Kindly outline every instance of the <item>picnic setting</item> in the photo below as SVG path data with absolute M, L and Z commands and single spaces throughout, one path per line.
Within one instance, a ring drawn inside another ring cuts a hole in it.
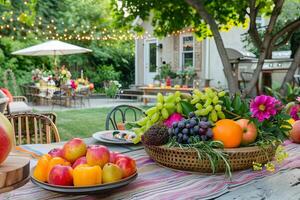
M 10 200 L 37 199 L 66 199 L 70 200 L 113 199 L 177 200 L 196 199 L 238 200 L 251 199 L 299 199 L 300 180 L 300 0 L 180 0 L 176 1 L 94 0 L 46 0 L 9 0 L 0 2 L 0 199 Z

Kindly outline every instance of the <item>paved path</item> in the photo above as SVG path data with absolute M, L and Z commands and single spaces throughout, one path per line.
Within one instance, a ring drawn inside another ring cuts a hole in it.
M 125 104 L 127 105 L 140 106 L 138 107 L 143 106 L 143 103 L 139 101 L 135 100 L 125 99 L 115 99 L 97 98 L 94 98 L 90 99 L 90 106 L 88 103 L 84 103 L 86 104 L 82 106 L 79 105 L 70 107 L 66 107 L 57 105 L 53 106 L 52 105 L 48 106 L 45 106 L 31 105 L 35 111 L 43 112 L 48 111 L 61 111 L 79 109 L 95 108 L 112 107 L 116 107 L 114 106 Z

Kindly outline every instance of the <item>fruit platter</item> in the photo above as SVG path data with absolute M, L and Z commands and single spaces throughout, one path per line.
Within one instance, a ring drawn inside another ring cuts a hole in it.
M 33 183 L 47 190 L 63 193 L 78 194 L 97 193 L 110 191 L 126 185 L 136 179 L 137 175 L 137 170 L 135 160 L 125 155 L 115 152 L 109 151 L 108 148 L 102 145 L 93 145 L 87 146 L 81 138 L 75 138 L 65 143 L 62 148 L 56 148 L 39 158 L 36 166 L 32 169 L 31 178 Z
M 292 127 L 290 117 L 288 110 L 281 102 L 274 97 L 265 95 L 261 95 L 251 99 L 244 99 L 239 94 L 231 95 L 224 91 L 211 88 L 206 88 L 202 91 L 195 89 L 191 95 L 183 94 L 178 91 L 164 96 L 160 93 L 157 94 L 157 100 L 156 104 L 145 112 L 146 116 L 135 123 L 133 130 L 137 136 L 132 140 L 136 143 L 142 141 L 146 151 L 151 158 L 159 164 L 168 167 L 175 169 L 208 173 L 223 172 L 231 176 L 231 171 L 240 170 L 264 166 L 270 168 L 274 167 L 274 163 L 271 162 L 275 156 L 280 161 L 286 156 L 281 149 L 277 150 L 281 142 L 288 138 L 289 133 Z

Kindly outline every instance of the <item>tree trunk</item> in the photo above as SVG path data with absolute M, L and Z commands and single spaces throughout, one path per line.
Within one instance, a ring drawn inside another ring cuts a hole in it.
M 239 92 L 238 82 L 233 73 L 233 70 L 231 65 L 229 61 L 229 58 L 222 39 L 221 35 L 219 31 L 218 26 L 215 21 L 205 8 L 204 3 L 203 5 L 202 1 L 196 0 L 185 0 L 188 4 L 195 8 L 198 13 L 207 24 L 209 25 L 213 35 L 217 48 L 219 54 L 223 65 L 223 70 L 227 80 L 229 90 L 231 94 L 239 93 L 240 91 Z
M 272 12 L 268 26 L 265 33 L 264 39 L 263 39 L 260 51 L 260 55 L 258 61 L 257 66 L 254 72 L 253 77 L 249 84 L 246 88 L 243 95 L 244 97 L 249 94 L 251 93 L 259 79 L 259 76 L 261 72 L 264 62 L 264 61 L 270 53 L 272 49 L 272 32 L 275 26 L 278 17 L 281 11 L 284 1 L 285 0 L 275 0 L 274 2 L 275 6 Z M 255 18 L 251 18 L 252 24 L 254 19 Z M 251 34 L 251 32 L 248 33 Z M 252 2 L 251 0 L 250 3 Z
M 286 83 L 291 83 L 293 80 L 294 75 L 298 67 L 299 69 L 300 65 L 300 46 L 299 46 L 294 56 L 294 59 L 288 71 L 285 76 L 280 89 L 281 94 L 284 94 L 286 89 Z

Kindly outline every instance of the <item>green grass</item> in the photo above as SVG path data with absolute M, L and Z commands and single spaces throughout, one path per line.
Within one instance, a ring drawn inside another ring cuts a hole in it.
M 68 140 L 72 138 L 77 137 L 84 138 L 91 137 L 94 132 L 105 130 L 105 122 L 107 114 L 111 111 L 112 108 L 94 108 L 92 109 L 71 110 L 67 111 L 59 111 L 55 112 L 57 115 L 57 122 L 56 124 L 62 141 L 63 140 Z M 130 114 L 128 121 L 133 121 L 133 115 Z

